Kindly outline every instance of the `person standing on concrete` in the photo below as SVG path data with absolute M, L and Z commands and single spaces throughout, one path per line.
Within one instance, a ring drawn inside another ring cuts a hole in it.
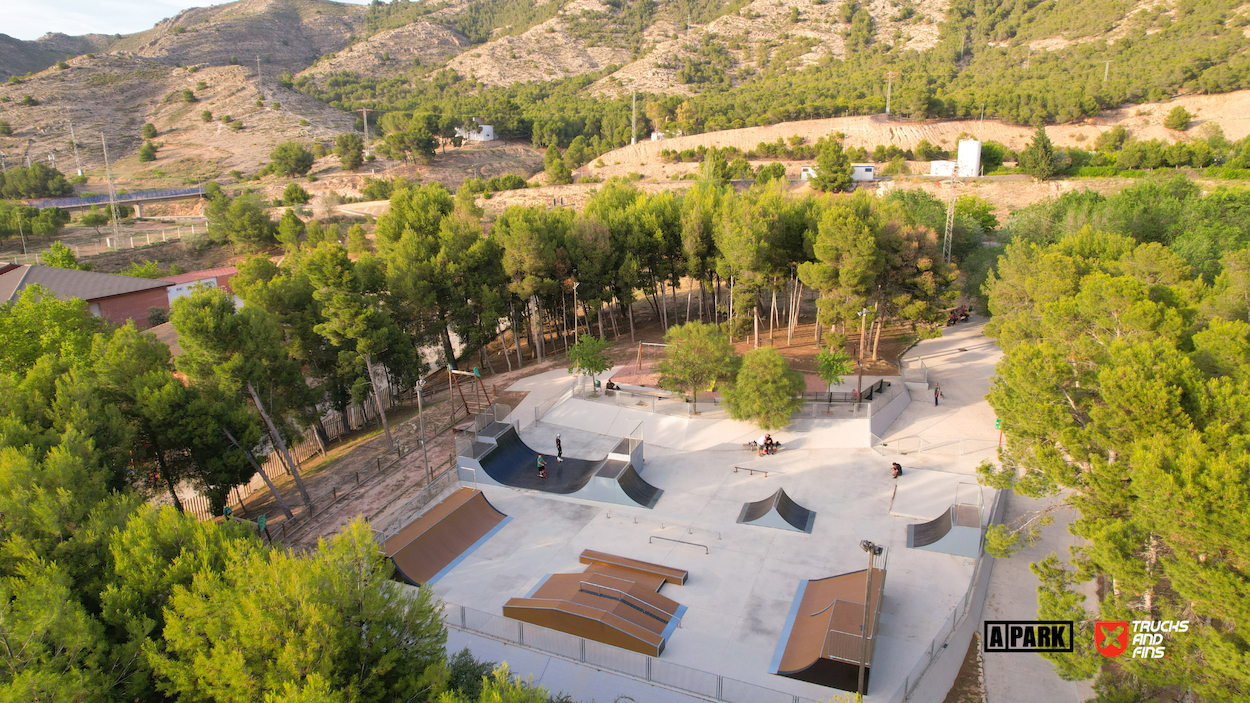
M 562 464 L 562 448 L 561 437 L 558 433 L 555 440 L 557 452 L 557 462 Z
M 934 401 L 935 407 L 939 405 L 939 397 L 944 397 L 940 389 L 940 384 L 935 382 L 934 397 Z

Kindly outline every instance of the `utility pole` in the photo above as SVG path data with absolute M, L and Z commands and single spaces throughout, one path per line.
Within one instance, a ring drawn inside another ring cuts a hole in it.
M 866 318 L 869 311 L 866 307 L 857 313 L 861 319 L 861 334 L 858 353 L 858 377 L 857 390 L 855 399 L 858 407 L 858 404 L 862 395 L 862 385 Z
M 636 89 L 632 93 L 632 108 L 631 131 L 631 144 L 636 144 L 636 125 L 637 121 L 636 98 Z
M 256 57 L 257 65 L 257 83 L 258 91 L 260 99 L 263 99 L 263 90 L 261 84 L 261 58 L 259 55 Z
M 82 165 L 80 159 L 73 127 L 72 120 L 67 120 L 71 134 L 71 145 L 72 143 L 77 169 L 77 175 L 82 177 L 83 173 Z
M 952 185 L 952 191 L 947 210 L 946 217 L 945 235 L 943 241 L 943 258 L 946 263 L 950 263 L 952 247 L 955 210 L 958 196 L 957 189 L 959 181 L 953 178 L 945 183 Z
M 879 546 L 868 540 L 863 540 L 860 544 L 861 548 L 869 554 L 869 563 L 865 578 L 864 616 L 861 627 L 861 648 L 859 665 L 858 692 L 861 697 L 865 694 L 865 676 L 868 641 L 870 637 L 870 625 L 869 621 L 872 579 L 875 562 L 875 557 L 879 555 L 884 551 L 883 547 Z M 876 625 L 875 620 L 871 625 L 874 630 Z
M 891 113 L 891 104 L 892 82 L 892 78 L 897 75 L 895 71 L 887 72 L 887 99 L 886 112 L 887 118 Z
M 113 179 L 108 159 L 106 138 L 101 132 L 101 138 L 106 169 L 106 175 L 108 182 L 109 201 L 112 218 L 112 226 L 114 237 L 119 240 L 120 235 L 118 222 L 120 218 L 118 208 L 116 202 L 116 197 Z
M 365 152 L 368 153 L 369 141 L 368 126 L 368 122 L 367 118 L 368 108 L 361 108 L 365 137 Z
M 1110 60 L 1105 61 L 1105 65 L 1103 83 L 1107 81 L 1109 74 L 1109 68 Z

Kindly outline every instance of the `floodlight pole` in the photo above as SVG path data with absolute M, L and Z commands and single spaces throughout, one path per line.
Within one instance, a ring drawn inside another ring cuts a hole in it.
M 427 487 L 431 481 L 431 475 L 428 458 L 428 452 L 426 446 L 426 437 L 423 418 L 423 400 L 422 402 L 423 389 L 426 384 L 426 380 L 419 380 L 417 384 L 417 396 L 421 437 L 421 445 L 423 450 L 423 454 L 427 480 Z
M 581 282 L 575 282 L 573 289 L 574 301 L 574 343 L 576 343 L 579 337 L 578 312 L 577 289 Z
M 869 603 L 871 591 L 871 577 L 876 553 L 880 548 L 873 543 L 865 541 L 860 544 L 869 554 L 869 563 L 865 579 L 864 614 L 861 630 L 861 649 L 859 661 L 858 692 L 861 698 L 865 693 L 865 680 L 868 632 L 869 622 Z
M 857 313 L 861 318 L 861 336 L 859 344 L 858 357 L 858 380 L 856 397 L 857 407 L 862 395 L 862 385 L 865 337 L 866 317 L 869 311 L 866 307 Z

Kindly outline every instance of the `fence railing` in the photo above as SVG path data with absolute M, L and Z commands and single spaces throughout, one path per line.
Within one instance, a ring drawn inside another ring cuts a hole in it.
M 579 385 L 578 381 L 576 378 L 565 391 L 558 395 L 534 407 L 534 420 L 535 424 L 540 423 L 543 417 L 553 408 L 565 400 L 573 397 Z
M 880 454 L 885 455 L 920 453 L 928 453 L 957 456 L 966 456 L 989 452 L 997 448 L 998 440 L 990 439 L 965 439 L 924 435 L 914 435 L 886 440 L 873 434 L 871 438 L 873 448 Z
M 142 202 L 152 200 L 198 196 L 203 196 L 206 192 L 203 186 L 192 188 L 170 189 L 117 194 L 113 196 L 106 194 L 61 198 L 42 199 L 26 201 L 27 205 L 38 208 L 56 207 L 65 208 L 79 207 L 96 204 L 106 204 L 112 201 L 119 203 Z
M 698 416 L 703 419 L 726 419 L 730 416 L 723 400 L 714 397 L 711 401 L 700 400 L 693 404 L 680 396 L 672 397 L 643 392 L 624 390 L 592 390 L 588 388 L 577 388 L 574 394 L 576 398 L 612 405 L 619 407 L 679 417 L 691 417 Z M 871 418 L 875 409 L 884 406 L 887 397 L 877 390 L 873 398 L 859 403 L 849 402 L 829 402 L 823 398 L 816 402 L 804 402 L 791 417 L 795 419 L 813 418 L 844 419 Z M 548 402 L 555 404 L 565 398 L 561 397 Z M 541 405 L 535 409 L 537 417 Z M 542 411 L 544 415 L 551 408 L 547 408 Z
M 110 234 L 97 243 L 67 246 L 80 259 L 115 251 L 136 249 L 206 234 L 206 224 L 192 224 L 171 229 L 134 231 L 115 237 Z M 18 264 L 42 264 L 42 257 L 49 250 L 45 247 L 38 251 L 21 254 L 5 254 L 4 258 Z
M 453 457 L 446 465 L 436 470 L 431 480 L 414 496 L 392 512 L 386 520 L 373 526 L 375 538 L 379 543 L 383 543 L 410 522 L 423 511 L 425 507 L 445 491 L 459 483 Z M 389 506 L 382 506 L 371 518 L 386 512 Z
M 817 703 L 811 699 L 673 663 L 555 630 L 461 606 L 446 604 L 443 613 L 444 623 L 447 627 L 488 637 L 570 661 L 710 700 L 731 703 Z M 851 701 L 850 697 L 836 696 L 826 701 Z
M 983 552 L 977 559 L 973 577 L 969 586 L 961 600 L 946 619 L 922 656 L 911 669 L 900 686 L 889 700 L 889 703 L 906 703 L 939 655 L 948 650 L 949 641 L 965 618 L 978 612 L 977 608 L 984 602 L 994 561 L 993 557 Z M 1004 492 L 998 491 L 990 508 L 989 524 L 995 524 L 1001 520 L 1005 505 L 1003 500 Z M 962 652 L 950 650 L 949 656 L 963 656 Z

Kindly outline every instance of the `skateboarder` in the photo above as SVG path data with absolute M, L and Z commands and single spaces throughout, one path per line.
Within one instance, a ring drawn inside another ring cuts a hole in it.
M 935 382 L 934 401 L 935 407 L 939 405 L 939 397 L 944 397 L 940 389 L 940 384 Z
M 897 478 L 902 475 L 902 468 L 900 464 L 894 461 L 891 468 L 893 478 Z
M 557 433 L 555 441 L 557 450 L 557 462 L 562 464 L 562 450 L 561 435 Z
M 544 458 L 540 454 L 537 459 L 538 478 L 543 479 L 547 478 L 546 467 L 546 463 Z

